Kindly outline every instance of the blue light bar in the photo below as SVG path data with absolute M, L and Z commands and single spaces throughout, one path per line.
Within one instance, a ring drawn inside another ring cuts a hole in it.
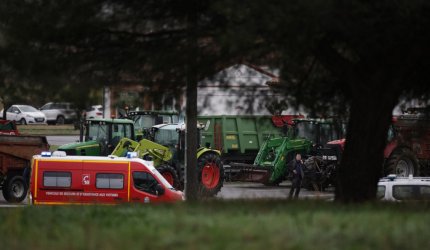
M 127 158 L 136 158 L 137 156 L 137 152 L 127 152 Z
M 51 157 L 52 153 L 49 151 L 43 151 L 45 152 L 41 152 L 41 156 L 44 157 Z

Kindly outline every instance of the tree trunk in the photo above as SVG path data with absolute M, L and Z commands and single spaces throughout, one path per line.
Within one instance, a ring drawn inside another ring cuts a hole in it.
M 185 191 L 186 197 L 188 201 L 192 201 L 197 200 L 198 196 L 197 173 L 197 120 L 197 84 L 195 79 L 191 79 L 192 81 L 188 82 L 187 87 L 186 112 L 186 168 Z
M 10 106 L 5 102 L 3 102 L 3 108 L 2 119 L 5 120 L 8 118 L 6 116 L 7 112 L 6 114 L 7 108 L 8 110 Z
M 188 201 L 196 201 L 198 197 L 197 160 L 197 133 L 197 73 L 199 66 L 197 62 L 198 54 L 197 38 L 196 34 L 198 11 L 198 0 L 190 0 L 183 3 L 188 12 L 187 15 L 187 27 L 188 31 L 187 38 L 188 51 L 186 51 L 187 55 L 187 63 L 186 67 L 187 75 L 186 106 L 186 168 L 185 191 L 186 197 Z
M 377 183 L 382 174 L 383 164 L 383 153 L 387 138 L 388 129 L 392 120 L 392 111 L 398 100 L 398 96 L 391 94 L 387 94 L 369 91 L 369 93 L 360 93 L 357 97 L 352 100 L 345 148 L 340 166 L 338 172 L 338 183 L 335 194 L 335 200 L 343 202 L 362 202 L 376 199 Z

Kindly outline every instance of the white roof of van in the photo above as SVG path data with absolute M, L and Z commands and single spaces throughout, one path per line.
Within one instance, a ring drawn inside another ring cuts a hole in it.
M 33 157 L 34 159 L 43 160 L 56 161 L 54 160 L 65 161 L 69 160 L 72 161 L 80 161 L 78 160 L 87 161 L 103 161 L 122 162 L 120 161 L 127 162 L 138 162 L 142 163 L 146 166 L 151 170 L 154 168 L 153 163 L 152 161 L 146 161 L 142 159 L 138 158 L 116 157 L 118 156 L 50 156 L 34 155 Z

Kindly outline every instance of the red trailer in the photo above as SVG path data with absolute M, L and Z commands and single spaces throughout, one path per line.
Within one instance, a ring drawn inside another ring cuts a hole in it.
M 19 135 L 19 134 L 15 121 L 4 120 L 0 120 L 0 135 Z
M 30 173 L 30 163 L 33 156 L 49 149 L 46 137 L 38 136 L 25 136 L 3 135 L 0 134 L 0 188 L 2 189 L 2 193 L 5 199 L 9 202 L 21 202 L 26 197 Z

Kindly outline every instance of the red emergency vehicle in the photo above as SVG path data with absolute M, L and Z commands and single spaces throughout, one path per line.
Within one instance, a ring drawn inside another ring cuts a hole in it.
M 32 173 L 30 183 L 30 197 L 33 204 L 93 204 L 97 203 L 108 204 L 115 204 L 129 202 L 153 203 L 164 202 L 171 202 L 183 200 L 183 193 L 174 189 L 160 174 L 153 166 L 151 162 L 136 158 L 114 157 L 66 156 L 51 156 L 50 151 L 33 157 L 32 164 Z

